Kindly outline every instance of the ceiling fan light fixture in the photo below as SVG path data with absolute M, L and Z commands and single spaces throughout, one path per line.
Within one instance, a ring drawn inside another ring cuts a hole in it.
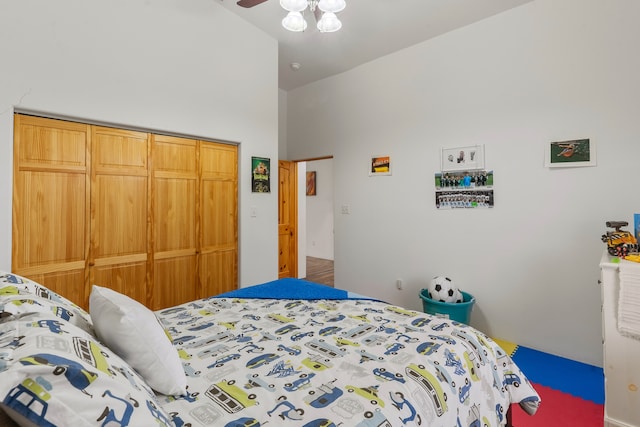
M 339 30 L 342 26 L 341 22 L 333 12 L 325 12 L 322 17 L 317 23 L 317 27 L 320 32 L 334 32 Z
M 308 0 L 280 0 L 280 4 L 282 8 L 290 12 L 301 12 L 306 8 L 308 4 Z
M 343 10 L 346 6 L 345 0 L 320 0 L 318 3 L 318 7 L 324 12 L 328 12 L 337 13 Z
M 290 31 L 297 32 L 301 32 L 307 29 L 307 23 L 303 16 L 300 12 L 295 12 L 293 11 L 288 13 L 286 17 L 282 20 L 282 24 L 284 28 Z

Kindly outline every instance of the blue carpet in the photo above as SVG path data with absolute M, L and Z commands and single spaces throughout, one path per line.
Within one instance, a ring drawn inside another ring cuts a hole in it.
M 604 378 L 603 369 L 596 366 L 590 365 L 535 350 L 522 346 L 518 346 L 515 352 L 511 356 L 514 361 L 522 370 L 531 382 L 542 384 L 549 387 L 598 404 L 604 404 Z

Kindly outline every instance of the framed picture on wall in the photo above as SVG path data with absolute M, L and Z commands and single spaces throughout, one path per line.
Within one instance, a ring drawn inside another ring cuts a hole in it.
M 472 146 L 467 146 L 451 148 L 442 148 L 441 153 L 441 170 L 444 172 L 459 171 L 467 171 L 471 170 L 484 169 L 484 145 L 476 145 Z
M 390 156 L 373 156 L 370 158 L 369 169 L 369 176 L 387 176 L 391 175 L 391 163 Z
M 306 195 L 309 196 L 314 196 L 317 194 L 316 181 L 316 171 L 307 171 L 306 174 Z
M 546 145 L 545 156 L 545 166 L 550 168 L 559 167 L 573 167 L 596 166 L 596 153 L 595 146 L 590 139 L 576 139 L 556 142 L 551 142 Z
M 270 158 L 252 157 L 252 174 L 251 178 L 252 188 L 252 192 L 257 193 L 270 193 Z

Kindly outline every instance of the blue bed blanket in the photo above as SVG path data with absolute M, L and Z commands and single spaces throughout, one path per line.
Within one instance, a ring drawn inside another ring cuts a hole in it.
M 307 300 L 330 299 L 334 300 L 357 299 L 374 299 L 365 296 L 300 279 L 292 278 L 284 278 L 262 284 L 243 288 L 221 294 L 215 297 L 226 298 L 262 298 Z

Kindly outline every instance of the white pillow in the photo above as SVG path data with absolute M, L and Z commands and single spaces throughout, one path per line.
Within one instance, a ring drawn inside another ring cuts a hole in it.
M 94 285 L 90 297 L 90 314 L 97 337 L 127 362 L 144 378 L 148 385 L 156 391 L 168 395 L 186 395 L 186 375 L 178 354 L 153 312 L 138 302 L 124 295 L 110 289 Z

